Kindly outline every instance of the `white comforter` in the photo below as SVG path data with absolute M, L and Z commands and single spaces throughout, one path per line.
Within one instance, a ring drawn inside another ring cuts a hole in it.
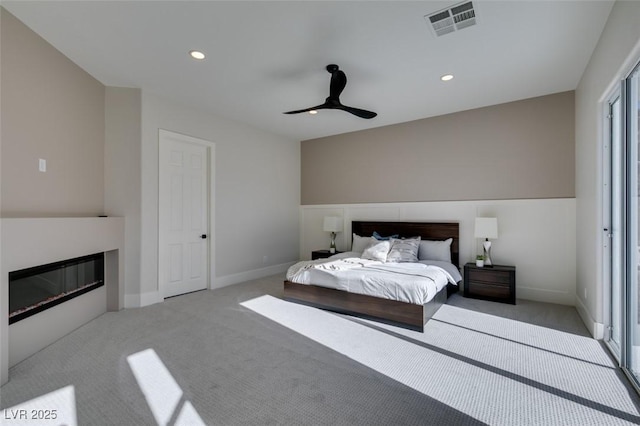
M 333 258 L 300 262 L 290 267 L 287 273 L 287 280 L 301 284 L 311 284 L 356 293 L 421 305 L 427 303 L 442 289 L 449 283 L 456 284 L 459 279 L 455 279 L 451 274 L 441 267 L 422 263 L 387 263 L 352 257 L 339 259 Z

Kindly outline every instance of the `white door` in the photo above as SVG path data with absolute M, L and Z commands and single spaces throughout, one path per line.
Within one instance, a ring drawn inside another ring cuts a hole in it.
M 197 142 L 207 142 L 193 138 L 161 130 L 159 140 L 159 288 L 164 298 L 208 288 L 208 262 L 209 256 L 208 211 L 209 203 L 207 177 L 209 172 L 208 147 Z

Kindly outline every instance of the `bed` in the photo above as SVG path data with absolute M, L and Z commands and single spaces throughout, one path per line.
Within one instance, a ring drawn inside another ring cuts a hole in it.
M 446 301 L 451 294 L 458 291 L 458 284 L 449 283 L 439 291 L 427 302 L 423 304 L 418 304 L 350 292 L 311 283 L 303 284 L 284 280 L 284 299 L 327 310 L 379 321 L 423 332 L 425 324 Z M 375 232 L 384 236 L 397 235 L 401 238 L 408 238 L 420 236 L 422 240 L 443 241 L 451 238 L 451 262 L 457 270 L 459 262 L 459 224 L 451 222 L 396 222 L 374 221 L 353 221 L 351 233 L 361 236 L 371 236 Z

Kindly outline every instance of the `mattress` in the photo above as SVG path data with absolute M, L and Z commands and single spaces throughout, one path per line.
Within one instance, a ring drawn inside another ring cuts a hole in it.
M 300 262 L 290 267 L 287 273 L 287 280 L 300 284 L 307 284 L 319 286 L 408 303 L 422 305 L 428 302 L 449 283 L 456 284 L 462 279 L 458 270 L 453 264 L 445 262 L 424 261 L 413 263 L 388 263 L 363 259 L 356 257 L 359 253 L 349 252 L 325 259 Z

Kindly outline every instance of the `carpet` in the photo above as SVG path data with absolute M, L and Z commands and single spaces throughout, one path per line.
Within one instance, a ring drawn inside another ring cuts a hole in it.
M 526 301 L 514 306 L 467 299 L 455 294 L 427 324 L 423 333 L 327 312 L 281 300 L 282 276 L 276 276 L 209 291 L 204 291 L 167 299 L 164 303 L 103 315 L 10 369 L 10 382 L 0 389 L 0 414 L 4 417 L 20 407 L 65 410 L 66 419 L 21 424 L 53 424 L 106 425 L 269 425 L 273 424 L 318 425 L 607 425 L 640 423 L 640 400 L 600 343 L 589 337 L 574 308 Z M 2 425 L 21 425 L 19 419 L 2 419 Z

